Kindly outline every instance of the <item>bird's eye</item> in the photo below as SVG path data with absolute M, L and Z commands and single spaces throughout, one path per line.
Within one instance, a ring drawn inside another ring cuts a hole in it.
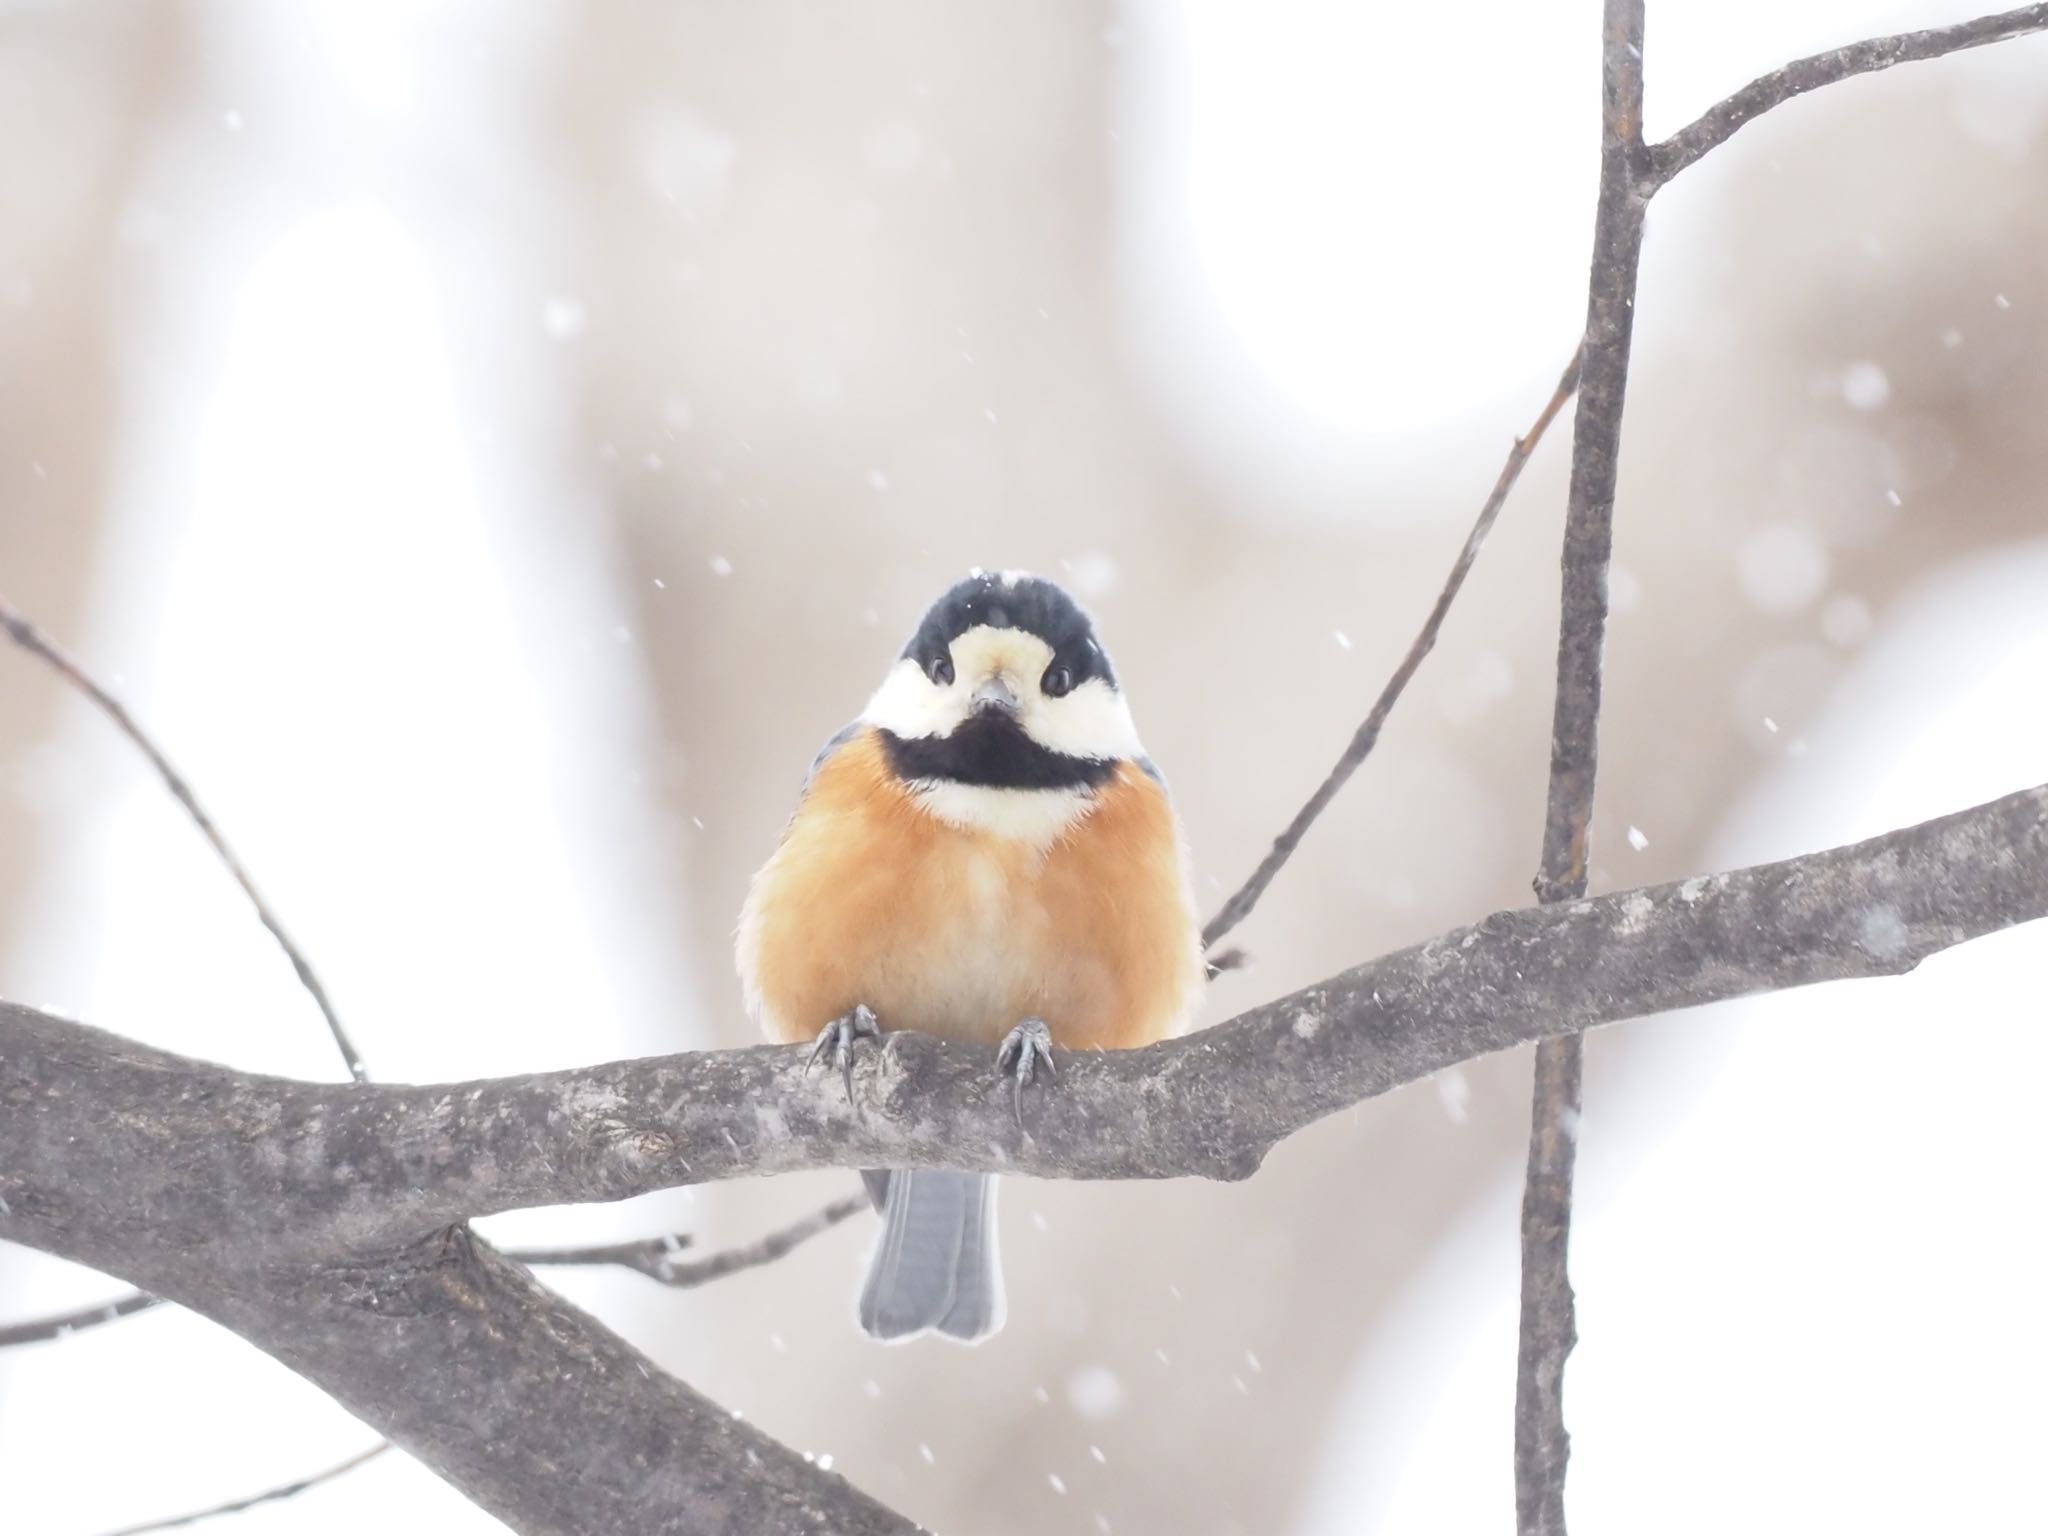
M 954 682 L 955 676 L 954 668 L 949 656 L 941 654 L 930 662 L 927 668 L 929 678 L 936 685 L 942 687 L 950 686 Z
M 1053 665 L 1044 675 L 1041 681 L 1041 689 L 1047 696 L 1056 698 L 1066 695 L 1072 688 L 1072 677 L 1068 668 L 1062 665 Z

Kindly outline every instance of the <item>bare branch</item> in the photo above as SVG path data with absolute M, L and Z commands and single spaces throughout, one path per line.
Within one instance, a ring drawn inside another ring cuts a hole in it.
M 14 643 L 52 668 L 62 679 L 92 702 L 147 759 L 174 798 L 178 801 L 255 908 L 256 914 L 287 956 L 299 980 L 320 1011 L 351 1077 L 362 1083 L 369 1075 L 310 961 L 287 933 L 280 919 L 255 886 L 253 879 L 190 787 L 123 704 L 4 598 L 0 598 L 0 626 Z
M 1206 951 L 1212 948 L 1248 916 L 1314 823 L 1372 751 L 1387 718 L 1420 665 L 1433 648 L 1448 613 L 1520 474 L 1550 425 L 1577 388 L 1583 350 L 1575 351 L 1553 392 L 1526 435 L 1515 442 L 1421 630 L 1336 763 L 1275 842 L 1260 864 L 1205 928 L 1201 940 Z M 1209 959 L 1212 974 L 1241 964 L 1242 955 L 1233 950 Z
M 681 1262 L 676 1257 L 692 1240 L 684 1234 L 607 1245 L 506 1251 L 505 1258 L 530 1267 L 616 1264 L 636 1270 L 674 1289 L 693 1288 L 744 1270 L 771 1264 L 813 1237 L 870 1208 L 866 1195 L 851 1195 L 835 1201 L 751 1243 L 724 1250 L 697 1261 Z M 111 1536 L 135 1536 L 179 1528 L 289 1498 L 342 1477 L 391 1448 L 387 1441 L 317 1474 L 203 1510 L 124 1528 Z M 158 1297 L 135 1291 L 114 1303 L 0 1331 L 0 1346 L 62 1338 L 80 1329 L 161 1304 Z
M 124 1527 L 108 1536 L 139 1536 L 188 1527 L 216 1517 L 240 1513 L 267 1503 L 282 1501 L 337 1479 L 367 1464 L 391 1449 L 390 1442 L 381 1442 L 325 1470 L 258 1493 L 189 1513 Z
M 1641 190 L 1646 154 L 1642 140 L 1644 0 L 1606 0 L 1602 28 L 1602 147 L 1580 394 L 1575 421 L 1567 511 L 1549 788 L 1537 895 L 1545 904 L 1575 900 L 1586 893 L 1588 843 L 1594 803 L 1608 582 L 1621 430 L 1647 194 Z M 1530 1139 L 1520 1231 L 1522 1263 L 1514 1451 L 1519 1536 L 1564 1536 L 1563 1492 L 1569 1447 L 1562 1406 L 1562 1370 L 1576 1338 L 1575 1305 L 1567 1265 L 1582 1056 L 1578 1036 L 1567 1033 L 1538 1044 L 1533 1082 Z
M 683 1261 L 678 1256 L 690 1240 L 683 1235 L 573 1248 L 506 1250 L 506 1257 L 529 1266 L 576 1266 L 616 1264 L 634 1270 L 675 1289 L 693 1288 L 736 1272 L 772 1263 L 803 1243 L 871 1207 L 866 1195 L 853 1195 L 834 1200 L 822 1208 L 751 1243 L 730 1248 L 695 1261 Z
M 256 1076 L 170 1054 L 13 1004 L 0 1004 L 0 1237 L 71 1257 L 165 1295 L 152 1273 L 187 1262 L 198 1237 L 247 1263 L 292 1263 L 387 1246 L 473 1216 L 539 1205 L 615 1200 L 675 1185 L 827 1167 L 946 1167 L 1076 1178 L 1247 1177 L 1276 1142 L 1335 1111 L 1477 1055 L 1639 1015 L 1836 978 L 1893 974 L 1966 939 L 2048 914 L 2048 786 L 1840 849 L 1680 883 L 1506 913 L 1345 971 L 1196 1034 L 1134 1051 L 1062 1053 L 1057 1084 L 1031 1096 L 1021 1129 L 981 1050 L 902 1031 L 858 1056 L 851 1103 L 836 1075 L 808 1070 L 806 1046 L 767 1046 L 676 1055 L 453 1085 L 334 1085 Z
M 1573 1203 L 1577 1133 L 1581 1110 L 1583 1041 L 1577 1034 L 1540 1042 L 1534 1054 L 1531 1127 L 1520 1221 L 1521 1286 L 1518 1328 L 1515 1445 L 1517 1529 L 1524 1536 L 1564 1536 L 1563 1494 L 1570 1444 L 1562 1403 L 1563 1368 L 1577 1341 L 1576 1302 L 1567 1265 Z
M 673 1380 L 454 1222 L 502 1209 L 624 1197 L 679 1183 L 828 1166 L 951 1166 L 1073 1177 L 1245 1176 L 1280 1138 L 1349 1104 L 1483 1053 L 1626 1017 L 1848 976 L 1893 975 L 1966 938 L 2048 915 L 2048 785 L 1846 848 L 1677 884 L 1507 913 L 1345 972 L 1200 1034 L 1138 1051 L 1072 1054 L 1019 1129 L 981 1051 L 928 1037 L 894 1034 L 855 1068 L 856 1112 L 835 1075 L 806 1072 L 807 1047 L 757 1047 L 438 1087 L 306 1083 L 255 1076 L 161 1052 L 14 1005 L 0 1004 L 0 1236 L 96 1266 L 215 1319 L 333 1394 L 350 1411 L 527 1536 L 652 1532 L 906 1534 L 910 1525 Z
M 1651 149 L 1648 170 L 1650 192 L 1662 186 L 1766 111 L 1809 92 L 1852 77 L 2012 39 L 2048 29 L 2048 3 L 2039 3 L 1945 27 L 1875 38 L 1807 57 L 1760 76 Z
M 0 1327 L 0 1348 L 61 1340 L 84 1330 L 153 1308 L 160 1304 L 161 1299 L 140 1291 L 132 1291 L 107 1302 L 40 1319 Z
M 619 1337 L 460 1227 L 409 1244 L 309 1266 L 238 1270 L 231 1254 L 214 1254 L 156 1286 L 235 1331 L 335 1397 L 346 1409 L 524 1536 L 670 1536 L 684 1531 L 696 1536 L 912 1536 L 914 1525 L 663 1371 Z

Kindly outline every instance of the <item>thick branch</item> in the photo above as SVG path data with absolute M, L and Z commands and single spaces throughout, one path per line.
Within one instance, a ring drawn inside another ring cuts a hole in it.
M 1637 280 L 1646 211 L 1642 131 L 1644 0 L 1606 0 L 1602 37 L 1602 153 L 1591 268 L 1582 383 L 1576 414 L 1565 533 L 1550 777 L 1540 868 L 1534 887 L 1543 902 L 1572 901 L 1586 892 L 1589 837 L 1594 804 L 1613 515 Z M 1522 1264 L 1515 1428 L 1517 1527 L 1522 1536 L 1564 1536 L 1563 1491 L 1569 1444 L 1562 1411 L 1562 1370 L 1576 1338 L 1575 1302 L 1567 1267 L 1582 1058 L 1580 1038 L 1568 1033 L 1538 1045 L 1533 1082 L 1531 1128 L 1520 1232 Z
M 1197 1036 L 1140 1051 L 1072 1055 L 1019 1130 L 981 1052 L 926 1037 L 894 1036 L 856 1070 L 857 1111 L 832 1075 L 806 1075 L 804 1047 L 752 1048 L 441 1087 L 314 1084 L 254 1076 L 158 1052 L 18 1006 L 0 1004 L 0 1236 L 95 1265 L 214 1318 L 316 1382 L 373 1427 L 526 1535 L 909 1531 L 900 1518 L 651 1367 L 620 1340 L 454 1224 L 466 1216 L 537 1204 L 616 1199 L 672 1184 L 823 1166 L 957 1166 L 1075 1177 L 1244 1176 L 1276 1140 L 1339 1108 L 1471 1056 L 1612 1020 L 1834 978 L 1897 973 L 1964 939 L 2048 914 L 2048 785 L 1962 813 L 1828 853 L 1611 897 L 1507 913 L 1348 971 Z
M 910 1536 L 916 1527 L 650 1364 L 628 1344 L 464 1230 L 456 1227 L 399 1249 L 307 1266 L 242 1271 L 229 1250 L 166 1256 L 140 1277 L 154 1289 L 212 1317 L 292 1368 L 524 1536 L 759 1536 Z
M 496 1254 L 458 1227 L 404 1250 L 286 1269 L 245 1269 L 233 1248 L 202 1249 L 170 1264 L 166 1287 L 295 1366 L 522 1532 L 601 1528 L 611 1532 L 904 1531 L 907 1524 L 756 1431 L 735 1428 L 724 1413 L 664 1375 L 562 1300 L 532 1284 L 504 1285 L 509 1266 L 621 1264 L 680 1289 L 769 1263 L 869 1206 L 865 1195 L 846 1196 L 753 1242 L 686 1263 L 675 1260 L 684 1238 Z M 620 1465 L 594 1469 L 580 1448 L 598 1435 L 606 1458 L 616 1450 L 614 1429 L 587 1412 L 582 1423 L 556 1424 L 551 1395 L 566 1378 L 581 1381 L 594 1357 L 613 1384 L 625 1379 L 643 1412 L 665 1415 L 653 1438 Z M 437 1348 L 461 1355 L 470 1377 L 471 1426 L 486 1425 L 469 1468 L 455 1461 L 463 1431 L 412 1409 L 419 1393 L 445 1394 Z M 389 1447 L 380 1445 L 330 1470 L 205 1510 L 133 1527 L 134 1533 L 170 1529 L 286 1498 L 350 1472 Z M 158 1303 L 158 1296 L 137 1293 L 112 1306 L 15 1330 L 22 1343 Z M 556 1497 L 559 1468 L 566 1463 L 603 1478 L 608 1492 Z M 296 1342 L 304 1358 L 289 1356 L 277 1341 L 295 1339 L 302 1317 L 327 1318 L 334 1334 Z M 604 1503 L 624 1504 L 599 1528 L 576 1524 L 584 1513 Z M 485 1361 L 464 1331 L 474 1324 L 487 1336 L 495 1357 Z M 659 1497 L 646 1492 L 651 1468 L 666 1481 Z M 529 1467 L 506 1459 L 543 1453 L 547 1458 Z M 753 1486 L 764 1470 L 774 1487 Z
M 2048 30 L 2048 3 L 2039 3 L 1945 27 L 1870 39 L 1792 62 L 1753 80 L 1651 150 L 1649 167 L 1652 189 L 1672 179 L 1766 111 L 1813 90 L 1856 76 Z
M 759 1047 L 628 1061 L 567 1071 L 443 1086 L 317 1084 L 256 1076 L 160 1052 L 19 1006 L 0 1004 L 0 1235 L 150 1285 L 152 1263 L 226 1244 L 249 1262 L 283 1263 L 401 1244 L 469 1217 L 536 1205 L 614 1200 L 673 1185 L 824 1167 L 944 1166 L 1077 1178 L 1246 1177 L 1277 1141 L 1339 1109 L 1481 1054 L 1629 1017 L 1832 979 L 1897 973 L 1963 940 L 2048 914 L 2048 786 L 1844 848 L 1735 872 L 1567 904 L 1508 912 L 1344 972 L 1192 1036 L 1140 1050 L 1063 1056 L 1058 1082 L 1030 1096 L 1020 1130 L 981 1050 L 905 1033 L 861 1054 L 850 1105 L 836 1075 L 806 1071 L 807 1047 Z

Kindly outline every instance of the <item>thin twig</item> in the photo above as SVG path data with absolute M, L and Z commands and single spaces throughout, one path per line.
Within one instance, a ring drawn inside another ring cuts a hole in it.
M 1373 749 L 1387 718 L 1425 657 L 1432 651 L 1442 626 L 1506 500 L 1537 445 L 1577 387 L 1583 351 L 1576 351 L 1528 433 L 1516 440 L 1434 604 L 1415 639 L 1335 765 L 1272 846 L 1255 871 L 1230 898 L 1202 932 L 1203 947 L 1208 950 L 1246 918 L 1312 826 Z M 1237 951 L 1210 957 L 1211 974 L 1242 962 Z
M 1545 903 L 1575 900 L 1585 894 L 1589 835 L 1594 799 L 1613 514 L 1635 295 L 1646 208 L 1642 130 L 1645 0 L 1606 0 L 1602 33 L 1602 156 L 1581 387 L 1576 415 L 1562 567 L 1563 581 L 1549 788 L 1537 895 Z M 1562 1412 L 1562 1377 L 1576 1334 L 1575 1302 L 1567 1267 L 1581 1074 L 1581 1039 L 1567 1034 L 1537 1046 L 1529 1152 L 1520 1230 L 1522 1262 L 1514 1452 L 1518 1530 L 1525 1536 L 1565 1536 L 1563 1495 L 1569 1443 Z
M 692 1288 L 736 1272 L 774 1262 L 804 1242 L 871 1207 L 865 1194 L 836 1199 L 820 1209 L 749 1244 L 737 1246 L 695 1261 L 681 1262 L 675 1257 L 691 1239 L 680 1235 L 594 1246 L 545 1249 L 506 1250 L 506 1257 L 529 1266 L 621 1265 L 675 1288 Z
M 345 1461 L 320 1472 L 262 1492 L 193 1512 L 121 1528 L 107 1536 L 138 1536 L 187 1527 L 215 1517 L 240 1513 L 267 1503 L 285 1500 L 350 1473 L 392 1449 L 390 1442 L 381 1441 Z
M 314 969 L 255 886 L 252 878 L 190 787 L 127 709 L 107 690 L 5 599 L 0 597 L 0 626 L 17 645 L 45 662 L 74 688 L 87 697 L 147 758 L 174 798 L 179 802 L 255 908 L 256 914 L 284 951 L 303 986 L 318 1007 L 349 1072 L 357 1082 L 368 1082 L 368 1073 Z
M 1650 191 L 1671 180 L 1762 113 L 1806 93 L 1852 77 L 2048 30 L 2048 3 L 2039 3 L 1945 27 L 1870 39 L 1791 62 L 1748 83 L 1649 151 Z
M 142 1291 L 132 1291 L 109 1302 L 37 1320 L 0 1327 L 0 1348 L 64 1339 L 84 1330 L 150 1309 L 162 1304 L 159 1298 Z
M 742 1270 L 772 1263 L 805 1242 L 871 1207 L 863 1194 L 836 1199 L 820 1209 L 757 1240 L 686 1263 L 676 1257 L 694 1241 L 685 1234 L 582 1247 L 506 1250 L 506 1257 L 530 1266 L 575 1266 L 613 1264 L 632 1269 L 675 1289 L 691 1288 Z M 162 1305 L 161 1298 L 135 1290 L 112 1301 L 37 1320 L 0 1327 L 0 1348 L 64 1339 L 86 1329 Z

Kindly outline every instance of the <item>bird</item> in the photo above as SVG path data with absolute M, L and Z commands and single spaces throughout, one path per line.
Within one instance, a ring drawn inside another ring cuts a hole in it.
M 1007 1076 L 1021 1122 L 1025 1088 L 1057 1073 L 1053 1051 L 1135 1048 L 1182 1032 L 1207 986 L 1185 836 L 1164 780 L 1143 749 L 1116 672 L 1089 616 L 1058 583 L 1024 573 L 974 571 L 934 601 L 858 717 L 820 750 L 775 849 L 750 883 L 737 928 L 736 960 L 749 1012 L 772 1041 L 813 1044 L 813 1062 L 834 1061 L 848 1078 L 857 1052 L 886 1030 L 910 1030 L 996 1048 L 994 1070 Z M 862 1174 L 883 1221 L 858 1299 L 858 1323 L 872 1337 L 893 1342 L 931 1332 L 970 1344 L 995 1333 L 1005 1318 L 991 1175 L 901 1168 Z

